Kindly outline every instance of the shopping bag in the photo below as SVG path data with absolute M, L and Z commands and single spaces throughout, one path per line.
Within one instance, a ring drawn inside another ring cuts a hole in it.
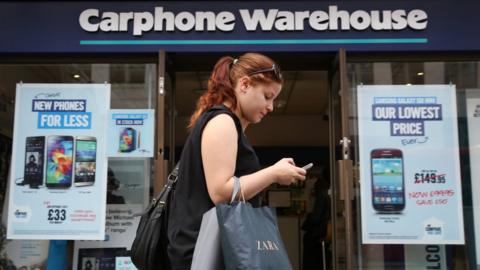
M 221 248 L 220 236 L 216 208 L 217 207 L 213 207 L 203 215 L 199 233 L 195 247 L 192 261 L 191 270 L 221 270 L 225 269 Z M 234 176 L 234 183 L 230 203 L 233 203 L 240 188 L 240 183 L 238 178 Z
M 253 208 L 252 205 L 244 200 L 239 202 L 235 202 L 231 204 L 218 204 L 216 208 L 223 258 L 224 256 L 225 269 L 229 270 L 240 269 L 256 269 L 288 270 L 292 269 L 287 253 L 278 229 L 276 214 L 273 208 L 265 207 Z
M 223 257 L 221 251 L 220 237 L 217 216 L 215 207 L 213 207 L 203 215 L 198 238 L 195 247 L 192 261 L 191 270 L 221 270 L 225 269 L 223 261 Z

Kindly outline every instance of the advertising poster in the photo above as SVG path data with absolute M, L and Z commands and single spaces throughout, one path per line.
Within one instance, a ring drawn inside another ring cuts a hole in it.
M 480 89 L 466 89 L 466 96 L 467 117 L 468 125 L 468 131 L 470 158 L 472 201 L 472 205 L 474 220 L 476 252 L 476 257 L 477 265 L 480 265 L 480 166 L 476 165 L 480 163 Z
M 106 147 L 106 132 L 108 112 L 110 105 L 110 84 L 17 84 L 15 111 L 12 162 L 12 171 L 10 180 L 7 237 L 11 239 L 90 239 L 95 240 L 104 239 L 107 166 Z
M 360 85 L 358 89 L 359 149 L 361 184 L 362 234 L 363 243 L 370 244 L 464 244 L 464 239 L 457 120 L 455 85 Z
M 134 216 L 134 214 L 141 213 L 144 208 L 142 204 L 111 204 L 107 206 L 106 228 L 105 241 L 75 241 L 74 248 L 73 270 L 94 269 L 115 270 L 120 268 L 123 269 L 135 269 L 129 258 L 129 251 L 134 240 L 140 216 Z M 86 265 L 91 265 L 91 268 L 87 268 Z
M 123 109 L 121 110 L 111 110 L 109 120 L 109 144 L 108 148 L 109 157 L 153 157 L 154 135 L 154 110 L 145 109 L 143 110 Z

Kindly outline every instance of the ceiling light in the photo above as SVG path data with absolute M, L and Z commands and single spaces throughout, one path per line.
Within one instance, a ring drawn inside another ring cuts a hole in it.
M 424 74 L 424 72 L 419 72 L 418 71 L 417 76 L 423 76 Z
M 77 79 L 81 77 L 80 76 L 79 74 L 76 74 L 72 76 Z

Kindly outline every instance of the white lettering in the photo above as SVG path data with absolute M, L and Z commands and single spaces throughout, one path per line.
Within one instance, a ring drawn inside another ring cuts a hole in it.
M 392 22 L 393 22 L 392 26 L 394 30 L 399 30 L 403 29 L 407 27 L 406 13 L 405 10 L 394 10 L 392 14 Z
M 133 20 L 134 15 L 133 12 L 129 12 L 127 13 L 120 13 L 119 24 L 119 31 L 125 32 L 128 31 L 128 22 L 132 20 Z
M 64 120 L 63 126 L 66 127 L 88 127 L 88 115 L 65 115 Z
M 235 17 L 233 13 L 224 11 L 225 12 L 220 12 L 216 17 L 216 25 L 220 31 L 231 31 L 234 29 L 235 23 Z
M 188 12 L 180 12 L 175 18 L 175 25 L 177 29 L 184 32 L 192 30 L 195 25 L 195 16 L 192 14 Z
M 196 12 L 195 14 L 196 18 L 195 23 L 195 30 L 198 31 L 204 31 L 204 24 L 208 25 L 207 26 L 207 31 L 215 31 L 215 14 L 212 12 Z
M 311 15 L 309 19 L 309 23 L 311 27 L 315 30 L 320 31 L 327 30 L 328 28 L 328 22 L 329 18 L 327 13 L 323 11 L 314 11 Z
M 392 131 L 393 135 L 423 135 L 423 127 L 422 123 L 392 123 Z
M 371 26 L 373 30 L 390 30 L 392 27 L 391 22 L 392 24 L 391 17 L 391 11 L 383 11 L 383 19 L 381 22 L 380 16 L 380 12 L 376 10 L 375 11 L 371 11 Z
M 309 18 L 309 13 L 308 11 L 304 11 L 300 12 L 299 11 L 295 12 L 295 30 L 299 31 L 304 30 L 304 20 L 308 18 Z
M 53 104 L 53 109 L 56 111 L 80 111 L 84 110 L 84 102 L 80 101 L 54 101 Z
M 61 117 L 60 115 L 42 114 L 40 118 L 40 126 L 43 127 L 60 127 L 61 125 Z
M 117 13 L 111 12 L 104 12 L 102 16 L 102 20 L 100 24 L 100 29 L 105 32 L 118 31 L 119 27 L 118 23 L 119 21 L 119 16 Z
M 428 21 L 427 20 L 427 15 L 425 11 L 417 9 L 410 11 L 407 17 L 407 20 L 410 27 L 416 30 L 418 30 L 425 29 L 427 25 Z
M 395 119 L 396 117 L 396 111 L 394 107 L 375 107 L 374 112 L 374 119 L 381 120 L 391 119 Z
M 133 17 L 134 25 L 133 32 L 134 36 L 140 36 L 145 32 L 150 31 L 153 27 L 154 23 L 154 19 L 152 14 L 148 12 L 142 12 L 140 13 L 134 13 L 134 19 Z
M 419 107 L 399 107 L 399 119 L 418 119 L 427 120 L 436 119 L 440 119 L 441 115 L 440 114 L 440 107 L 435 107 L 421 106 Z
M 298 11 L 293 11 L 274 9 L 238 9 L 239 13 L 246 31 L 301 31 L 305 30 L 305 21 L 307 21 L 310 28 L 316 31 L 344 31 L 352 29 L 359 31 L 364 31 L 370 29 L 377 31 L 403 30 L 408 27 L 415 30 L 427 29 L 428 21 L 428 16 L 426 12 L 420 9 L 415 9 L 408 11 L 403 9 L 391 10 L 355 10 L 349 11 L 340 9 L 335 5 L 329 5 L 328 10 Z M 198 32 L 233 31 L 235 27 L 235 14 L 229 11 L 221 11 L 217 13 L 212 11 L 197 11 L 193 12 L 183 11 L 176 13 L 164 10 L 164 7 L 155 7 L 154 12 L 117 12 L 107 11 L 101 12 L 97 9 L 86 9 L 79 15 L 79 23 L 83 30 L 90 32 L 125 32 L 132 31 L 133 36 L 141 36 L 145 33 L 153 30 L 159 32 L 164 31 L 169 32 L 178 31 L 185 32 L 194 30 Z
M 295 20 L 294 15 L 292 12 L 284 11 L 279 11 L 277 15 L 277 18 L 275 22 L 275 26 L 276 30 L 281 31 L 291 31 L 295 30 L 295 24 L 294 26 Z
M 50 101 L 34 101 L 34 106 L 33 110 L 36 111 L 47 111 L 51 110 L 52 104 L 52 102 Z
M 99 10 L 97 9 L 87 9 L 80 14 L 79 21 L 81 28 L 88 32 L 94 32 L 98 31 L 98 29 L 99 25 L 90 23 L 90 18 L 94 17 L 98 18 L 99 14 Z
M 174 14 L 171 12 L 163 12 L 163 7 L 156 7 L 155 10 L 155 25 L 154 30 L 157 31 L 163 31 L 163 23 L 165 22 L 166 25 L 165 30 L 168 31 L 174 31 L 175 27 L 174 26 Z
M 279 249 L 278 245 L 273 241 L 268 240 L 264 241 L 261 241 L 257 240 L 257 250 L 262 251 L 278 251 Z
M 370 16 L 367 12 L 362 10 L 359 10 L 352 13 L 350 19 L 350 23 L 353 28 L 357 30 L 363 30 L 367 29 L 370 25 L 371 21 Z
M 329 13 L 330 21 L 329 19 L 330 26 L 330 30 L 338 30 L 338 19 L 340 19 L 341 23 L 341 30 L 346 30 L 350 29 L 349 20 L 349 13 L 346 11 L 339 11 L 337 10 L 337 6 L 329 6 Z
M 241 9 L 239 11 L 247 31 L 255 31 L 259 23 L 262 30 L 266 30 L 270 31 L 273 27 L 274 21 L 278 11 L 278 9 L 270 9 L 267 16 L 265 15 L 264 10 L 256 9 L 253 12 L 251 16 L 248 9 Z

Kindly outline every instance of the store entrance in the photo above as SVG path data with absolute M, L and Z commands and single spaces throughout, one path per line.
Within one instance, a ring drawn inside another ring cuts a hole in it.
M 260 123 L 249 127 L 245 133 L 255 149 L 262 166 L 270 166 L 283 157 L 292 157 L 299 167 L 313 162 L 313 168 L 309 170 L 307 179 L 304 183 L 290 186 L 272 186 L 262 194 L 264 204 L 277 207 L 279 228 L 294 270 L 332 269 L 332 248 L 330 161 L 330 135 L 329 94 L 331 86 L 332 64 L 336 54 L 323 54 L 267 53 L 280 64 L 285 81 L 282 91 L 275 101 L 273 111 Z M 167 97 L 167 106 L 171 107 L 171 128 L 168 132 L 176 151 L 170 153 L 178 158 L 187 135 L 186 128 L 190 115 L 194 109 L 196 100 L 205 91 L 210 73 L 216 61 L 223 55 L 238 55 L 242 53 L 216 54 L 167 54 L 166 69 L 171 80 L 172 91 L 173 95 Z

